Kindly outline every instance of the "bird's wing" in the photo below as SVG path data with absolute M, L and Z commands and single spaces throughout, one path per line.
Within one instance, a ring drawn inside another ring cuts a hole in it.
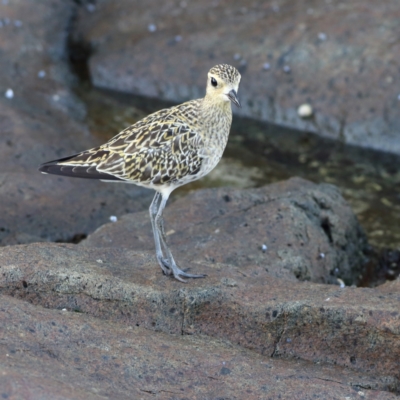
M 74 156 L 44 164 L 40 170 L 44 172 L 73 176 L 106 180 L 118 180 L 157 185 L 177 181 L 188 175 L 194 175 L 200 170 L 203 158 L 199 152 L 203 145 L 202 138 L 198 131 L 192 108 L 184 104 L 180 106 L 162 110 L 147 117 L 126 129 L 100 147 L 85 151 Z

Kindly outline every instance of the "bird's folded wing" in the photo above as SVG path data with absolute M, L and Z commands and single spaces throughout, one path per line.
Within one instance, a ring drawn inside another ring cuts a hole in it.
M 202 146 L 202 137 L 191 129 L 188 125 L 175 121 L 171 123 L 164 121 L 163 123 L 153 124 L 145 135 L 139 131 L 132 131 L 136 126 L 128 128 L 119 135 L 103 146 L 98 151 L 108 151 L 109 155 L 97 163 L 97 171 L 112 175 L 120 179 L 146 184 L 161 184 L 178 181 L 188 175 L 194 175 L 200 170 L 202 161 L 200 150 Z

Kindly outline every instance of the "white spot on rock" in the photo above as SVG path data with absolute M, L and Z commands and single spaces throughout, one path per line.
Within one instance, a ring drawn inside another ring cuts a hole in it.
M 13 90 L 9 88 L 9 89 L 6 90 L 5 95 L 6 98 L 11 99 L 14 97 L 14 92 Z
M 327 36 L 324 32 L 320 32 L 319 34 L 318 32 L 318 39 L 321 41 L 325 41 L 327 40 Z
M 266 252 L 268 248 L 266 244 L 262 244 L 261 249 L 264 253 Z
M 92 13 L 93 12 L 97 9 L 96 8 L 95 4 L 89 3 L 86 7 L 87 11 Z
M 339 278 L 337 278 L 337 280 L 340 286 L 340 288 L 344 288 L 345 286 L 345 284 L 343 280 Z
M 14 26 L 17 27 L 21 27 L 23 25 L 22 21 L 18 20 L 15 20 L 14 22 Z
M 149 24 L 148 27 L 148 31 L 152 33 L 155 32 L 156 32 L 157 28 L 158 27 L 154 24 Z
M 38 77 L 40 78 L 44 78 L 46 76 L 46 72 L 44 70 L 40 70 L 38 73 Z
M 235 53 L 233 57 L 233 59 L 237 61 L 241 59 L 241 55 L 239 53 Z
M 291 71 L 291 67 L 288 65 L 286 65 L 283 67 L 283 71 L 286 73 L 290 73 Z
M 109 218 L 111 222 L 117 222 L 117 217 L 115 216 L 110 216 L 110 218 Z
M 177 35 L 177 37 L 176 35 L 174 39 L 175 41 L 176 42 L 181 42 L 182 40 L 182 36 L 181 35 Z
M 263 66 L 263 70 L 267 70 L 266 71 L 270 70 L 271 67 L 269 63 L 264 63 Z
M 313 114 L 313 109 L 311 105 L 307 103 L 305 103 L 299 106 L 297 111 L 298 115 L 302 118 L 308 118 L 312 116 Z

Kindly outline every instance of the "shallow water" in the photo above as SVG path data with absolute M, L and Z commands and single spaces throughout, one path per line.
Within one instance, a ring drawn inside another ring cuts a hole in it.
M 388 249 L 400 250 L 400 157 L 375 151 L 349 146 L 308 133 L 241 118 L 234 117 L 230 138 L 223 158 L 215 170 L 203 179 L 182 187 L 174 192 L 173 196 L 180 196 L 192 190 L 205 187 L 228 186 L 243 188 L 256 187 L 295 176 L 299 176 L 317 183 L 324 182 L 334 184 L 338 186 L 356 214 L 368 237 L 370 244 L 380 251 Z M 171 105 L 163 101 L 118 93 L 94 88 L 85 88 L 80 95 L 87 107 L 87 122 L 92 133 L 102 141 L 106 141 L 124 128 L 142 118 L 149 113 Z M 392 265 L 395 269 L 400 269 L 400 262 Z

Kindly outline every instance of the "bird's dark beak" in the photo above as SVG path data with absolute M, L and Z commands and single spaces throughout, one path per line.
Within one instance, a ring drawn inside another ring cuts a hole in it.
M 237 107 L 241 108 L 241 105 L 237 96 L 237 94 L 235 90 L 233 89 L 228 93 L 228 97 Z

